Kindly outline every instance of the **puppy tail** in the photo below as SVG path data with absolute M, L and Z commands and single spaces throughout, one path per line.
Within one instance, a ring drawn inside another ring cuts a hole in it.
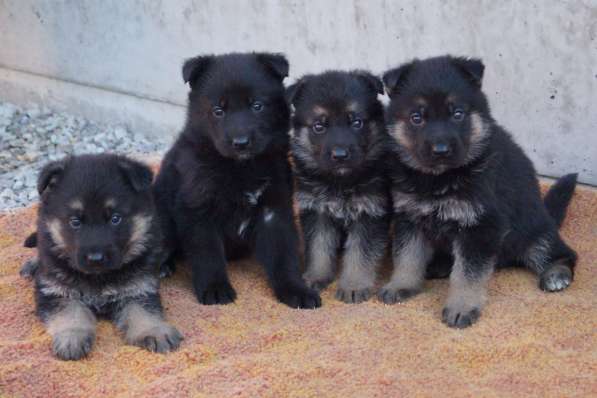
M 575 187 L 576 187 L 578 174 L 576 173 L 572 173 L 564 176 L 558 179 L 549 189 L 544 199 L 544 203 L 548 211 L 548 212 L 555 221 L 558 227 L 560 227 L 566 215 L 567 208 L 574 193 Z
M 37 232 L 33 232 L 25 239 L 24 243 L 24 247 L 29 248 L 33 248 L 37 247 Z

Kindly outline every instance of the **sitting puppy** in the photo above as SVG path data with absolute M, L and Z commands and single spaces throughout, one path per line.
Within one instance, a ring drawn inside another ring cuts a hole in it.
M 296 180 L 296 201 L 299 207 L 305 245 L 306 270 L 304 277 L 309 286 L 321 289 L 333 280 L 339 248 L 343 248 L 343 265 L 340 273 L 336 298 L 347 303 L 358 303 L 369 299 L 376 279 L 376 270 L 386 250 L 391 209 L 388 183 L 385 171 L 388 138 L 384 121 L 383 108 L 376 95 L 383 94 L 383 82 L 367 72 L 332 72 L 305 76 L 287 90 L 288 97 L 294 106 L 292 149 Z
M 292 199 L 293 186 L 288 155 L 289 108 L 284 97 L 283 79 L 288 74 L 288 63 L 282 55 L 264 54 L 232 54 L 217 56 L 200 56 L 186 61 L 183 67 L 183 77 L 190 87 L 186 127 L 164 159 L 154 189 L 165 233 L 165 244 L 171 256 L 163 266 L 163 274 L 171 273 L 174 256 L 179 253 L 191 266 L 193 287 L 199 302 L 205 304 L 226 304 L 235 300 L 236 294 L 226 273 L 226 260 L 252 253 L 265 268 L 276 297 L 282 302 L 294 308 L 315 308 L 321 305 L 318 293 L 307 287 L 301 277 L 298 264 L 298 238 L 293 216 Z
M 488 280 L 496 265 L 522 264 L 539 275 L 541 290 L 556 291 L 566 288 L 572 281 L 576 255 L 560 238 L 558 230 L 576 183 L 576 175 L 564 176 L 552 189 L 543 204 L 533 165 L 522 150 L 492 118 L 486 98 L 481 89 L 484 66 L 481 61 L 445 56 L 408 63 L 386 73 L 383 78 L 391 100 L 387 113 L 389 133 L 395 141 L 396 164 L 393 169 L 394 242 L 393 247 L 395 270 L 390 282 L 380 291 L 379 298 L 386 303 L 393 303 L 407 299 L 421 290 L 427 264 L 435 251 L 451 253 L 454 261 L 450 277 L 450 291 L 442 316 L 445 323 L 452 327 L 467 327 L 476 321 L 480 314 Z
M 63 360 L 77 360 L 88 354 L 95 338 L 96 316 L 103 316 L 113 320 L 119 329 L 123 331 L 127 343 L 158 352 L 174 350 L 179 346 L 182 336 L 176 329 L 165 322 L 159 294 L 159 224 L 156 220 L 151 191 L 152 173 L 149 168 L 137 162 L 114 155 L 83 155 L 48 164 L 40 173 L 38 187 L 41 201 L 38 213 L 37 232 L 27 239 L 26 246 L 38 248 L 38 259 L 27 263 L 21 274 L 35 277 L 36 311 L 52 337 L 54 355 Z

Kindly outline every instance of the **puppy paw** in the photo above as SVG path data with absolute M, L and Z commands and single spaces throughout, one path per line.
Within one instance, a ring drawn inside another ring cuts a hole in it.
M 348 289 L 338 288 L 335 295 L 336 299 L 345 303 L 354 304 L 363 302 L 368 300 L 371 296 L 371 288 L 355 289 Z
M 152 327 L 141 333 L 130 343 L 133 345 L 147 349 L 148 351 L 162 353 L 176 350 L 179 347 L 183 337 L 177 329 L 166 323 L 162 323 L 162 324 Z
M 68 329 L 56 334 L 53 338 L 52 346 L 53 352 L 59 359 L 66 360 L 78 360 L 86 356 L 91 350 L 93 343 L 95 337 L 93 333 L 88 330 L 82 329 Z
M 36 272 L 39 267 L 39 259 L 37 258 L 34 258 L 27 260 L 22 266 L 19 272 L 20 276 L 26 279 L 32 279 L 34 276 Z
M 449 305 L 443 308 L 442 315 L 442 321 L 450 327 L 457 328 L 465 328 L 470 326 L 477 321 L 480 316 L 480 309 L 476 307 L 470 308 L 468 307 L 450 306 Z
M 175 263 L 171 261 L 166 261 L 168 262 L 165 262 L 160 265 L 159 276 L 161 279 L 169 277 L 173 275 L 176 270 L 176 268 Z
M 276 295 L 279 301 L 287 305 L 292 308 L 309 309 L 314 309 L 321 306 L 321 299 L 318 292 L 315 290 L 310 288 L 303 284 L 293 283 L 289 283 L 275 290 Z
M 209 305 L 228 304 L 234 302 L 236 298 L 236 293 L 234 289 L 227 280 L 226 281 L 213 283 L 204 288 L 196 288 L 195 290 L 198 301 L 202 304 Z
M 308 273 L 303 274 L 303 278 L 307 286 L 308 287 L 316 290 L 321 291 L 327 287 L 333 280 L 333 276 L 323 276 L 325 277 L 318 276 L 314 276 Z
M 541 274 L 540 279 L 539 286 L 541 290 L 549 292 L 555 292 L 560 291 L 566 288 L 571 284 L 573 277 L 571 269 L 569 267 L 562 265 L 554 265 L 545 271 Z
M 420 289 L 413 289 L 401 288 L 389 287 L 385 286 L 378 293 L 378 299 L 386 304 L 393 304 L 403 302 L 416 295 L 420 293 Z

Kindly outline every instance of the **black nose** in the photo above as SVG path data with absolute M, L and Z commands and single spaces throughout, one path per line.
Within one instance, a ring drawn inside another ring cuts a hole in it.
M 444 157 L 450 155 L 451 151 L 451 150 L 448 144 L 442 143 L 437 143 L 432 145 L 431 149 L 432 153 L 433 156 L 440 157 Z
M 333 148 L 331 152 L 331 156 L 333 160 L 338 161 L 343 161 L 349 158 L 349 153 L 346 149 L 342 148 Z
M 239 136 L 241 137 L 237 137 L 233 138 L 232 143 L 234 148 L 237 149 L 242 150 L 240 149 L 245 149 L 249 146 L 250 142 L 249 137 L 245 136 Z
M 104 260 L 104 254 L 100 252 L 91 252 L 86 255 L 86 259 L 91 262 L 100 262 Z

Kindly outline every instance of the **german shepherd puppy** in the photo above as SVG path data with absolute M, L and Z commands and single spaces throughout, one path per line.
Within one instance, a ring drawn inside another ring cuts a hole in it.
M 182 340 L 181 334 L 172 326 L 165 322 L 159 294 L 159 287 L 160 233 L 151 193 L 152 171 L 143 164 L 115 155 L 83 155 L 50 163 L 39 173 L 38 188 L 41 200 L 38 212 L 37 231 L 27 239 L 26 246 L 38 248 L 38 260 L 26 263 L 23 273 L 35 277 L 35 294 L 37 314 L 45 324 L 53 340 L 53 353 L 62 360 L 77 360 L 89 354 L 95 338 L 96 315 L 110 318 L 124 334 L 127 343 L 145 348 L 151 351 L 164 352 L 176 349 Z
M 319 75 L 307 75 L 287 89 L 288 97 L 295 109 L 292 134 L 292 154 L 295 168 L 296 186 L 295 198 L 298 203 L 305 245 L 306 272 L 303 276 L 309 286 L 322 289 L 334 279 L 337 257 L 341 248 L 344 253 L 336 298 L 347 303 L 358 303 L 369 299 L 376 279 L 376 272 L 387 246 L 391 209 L 389 187 L 385 170 L 388 141 L 382 105 L 376 96 L 383 93 L 383 84 L 379 78 L 363 71 L 345 72 L 330 71 Z
M 388 131 L 395 143 L 395 162 L 392 174 L 393 181 L 394 231 L 393 251 L 395 271 L 390 281 L 379 293 L 379 298 L 387 304 L 405 300 L 420 292 L 427 264 L 436 250 L 451 253 L 453 260 L 448 298 L 442 313 L 443 322 L 452 327 L 464 328 L 475 322 L 480 315 L 488 281 L 496 265 L 523 265 L 539 275 L 539 287 L 546 291 L 558 291 L 567 287 L 572 281 L 576 255 L 560 238 L 558 231 L 576 183 L 576 175 L 565 176 L 550 190 L 543 204 L 534 167 L 529 159 L 506 131 L 492 118 L 487 100 L 481 89 L 484 66 L 480 60 L 444 56 L 425 60 L 415 60 L 385 73 L 383 79 L 391 100 L 387 112 Z
M 298 259 L 298 238 L 293 216 L 292 200 L 293 186 L 288 154 L 289 107 L 285 99 L 283 81 L 288 72 L 288 63 L 284 56 L 266 53 L 213 56 L 199 56 L 186 61 L 182 69 L 183 78 L 190 86 L 186 125 L 175 144 L 166 155 L 155 184 L 154 190 L 165 233 L 165 244 L 170 255 L 163 268 L 166 275 L 172 268 L 174 255 L 179 254 L 191 265 L 193 287 L 199 302 L 205 304 L 226 304 L 235 300 L 236 294 L 226 273 L 226 260 L 252 253 L 265 268 L 277 299 L 293 308 L 315 308 L 321 305 L 319 294 L 306 286 L 300 275 Z

